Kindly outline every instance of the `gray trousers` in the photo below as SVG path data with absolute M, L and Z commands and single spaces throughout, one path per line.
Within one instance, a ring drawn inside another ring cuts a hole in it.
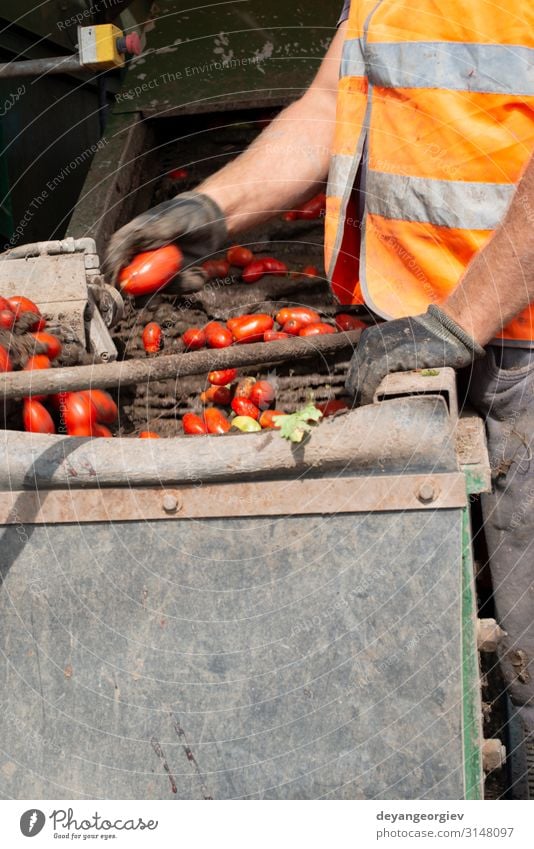
M 488 346 L 486 357 L 474 365 L 470 382 L 469 401 L 485 417 L 493 482 L 493 492 L 482 497 L 484 528 L 488 549 L 497 617 L 507 636 L 502 640 L 499 652 L 503 671 L 511 698 L 529 729 L 534 729 L 534 350 Z

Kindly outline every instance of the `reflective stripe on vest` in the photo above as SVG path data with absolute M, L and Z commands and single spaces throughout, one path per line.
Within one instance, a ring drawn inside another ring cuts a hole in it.
M 534 148 L 534 6 L 515 0 L 504 9 L 487 0 L 450 0 L 446 15 L 437 15 L 434 0 L 420 0 L 416 10 L 403 0 L 382 0 L 371 4 L 363 0 L 352 0 L 340 71 L 336 127 L 327 193 L 327 212 L 325 232 L 325 262 L 335 295 L 344 303 L 361 301 L 362 293 L 367 304 L 385 319 L 423 311 L 431 300 L 444 300 L 456 285 L 470 259 L 482 247 L 503 218 L 521 172 Z M 506 329 L 505 336 L 517 340 L 534 340 L 534 310 L 527 310 Z M 355 219 L 352 198 L 354 179 L 360 165 L 365 169 L 365 209 L 362 222 Z M 367 153 L 365 164 L 360 163 L 365 140 Z

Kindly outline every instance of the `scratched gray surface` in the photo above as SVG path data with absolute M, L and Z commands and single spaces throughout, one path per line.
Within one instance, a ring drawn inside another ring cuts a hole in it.
M 460 509 L 435 512 L 186 522 L 133 523 L 0 529 L 0 553 L 4 581 L 0 596 L 0 794 L 5 798 L 438 798 L 462 798 L 460 639 Z

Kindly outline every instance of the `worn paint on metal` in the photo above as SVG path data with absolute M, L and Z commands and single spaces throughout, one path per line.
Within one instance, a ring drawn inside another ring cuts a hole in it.
M 481 746 L 483 738 L 479 662 L 476 635 L 476 595 L 472 551 L 472 537 L 469 511 L 466 507 L 462 512 L 462 667 L 463 734 L 465 799 L 483 799 L 483 778 Z
M 259 0 L 203 6 L 182 12 L 172 0 L 160 0 L 153 27 L 147 34 L 147 46 L 143 55 L 130 63 L 115 110 L 119 112 L 140 111 L 146 115 L 209 112 L 249 106 L 281 105 L 301 95 L 313 78 L 335 32 L 339 9 L 335 4 L 326 7 L 324 3 L 288 4 L 281 0 L 272 0 L 267 4 Z

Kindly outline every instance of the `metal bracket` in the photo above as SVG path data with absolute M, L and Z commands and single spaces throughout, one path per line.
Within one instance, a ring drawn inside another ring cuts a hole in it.
M 458 418 L 458 402 L 456 380 L 456 374 L 453 368 L 446 367 L 438 369 L 426 369 L 404 372 L 397 372 L 388 374 L 379 385 L 374 395 L 373 402 L 377 403 L 388 399 L 418 395 L 442 396 L 447 404 L 451 420 L 455 422 Z
M 82 490 L 49 490 L 4 492 L 0 505 L 0 524 L 46 524 L 112 521 L 142 521 L 164 519 L 228 518 L 258 516 L 330 515 L 347 513 L 436 510 L 464 507 L 468 503 L 463 473 L 443 473 L 439 474 L 329 477 L 255 482 L 190 485 L 173 488 L 106 488 Z
M 49 314 L 64 326 L 68 325 L 76 338 L 104 361 L 113 361 L 119 354 L 107 328 L 120 318 L 124 305 L 119 292 L 112 298 L 108 291 L 109 287 L 100 280 L 100 263 L 94 239 L 88 238 L 76 239 L 69 237 L 65 239 L 31 243 L 15 247 L 0 255 L 0 293 L 8 297 L 17 294 L 28 294 L 45 313 Z M 104 319 L 100 312 L 101 301 L 107 306 Z

